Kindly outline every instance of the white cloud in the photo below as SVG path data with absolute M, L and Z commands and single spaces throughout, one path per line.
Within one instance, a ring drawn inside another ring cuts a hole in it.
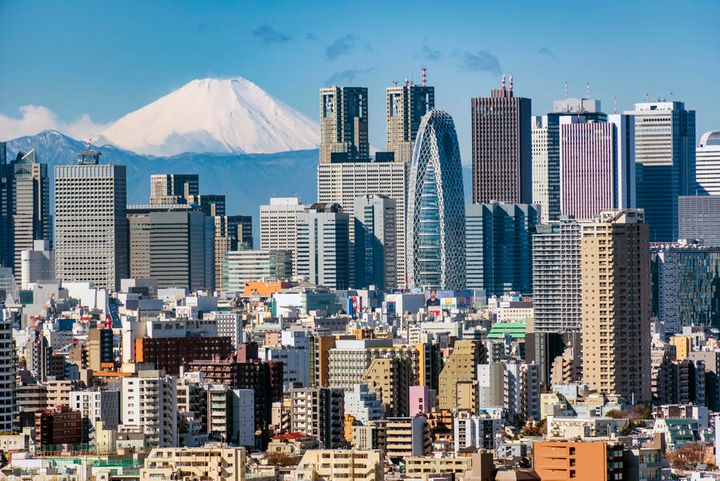
M 57 130 L 73 138 L 83 140 L 97 136 L 111 124 L 96 124 L 88 114 L 83 114 L 74 121 L 67 123 L 59 120 L 56 114 L 44 106 L 29 105 L 19 107 L 20 117 L 15 118 L 0 113 L 0 140 L 11 140 L 19 137 L 36 134 L 44 130 Z

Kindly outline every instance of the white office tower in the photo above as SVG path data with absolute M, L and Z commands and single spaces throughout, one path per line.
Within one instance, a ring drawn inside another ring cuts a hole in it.
M 534 332 L 548 332 L 563 333 L 569 331 L 579 331 L 582 325 L 581 268 L 581 241 L 580 224 L 571 217 L 562 216 L 560 220 L 537 225 L 532 240 L 533 305 L 534 313 Z
M 558 124 L 550 122 L 548 116 L 532 116 L 532 202 L 541 206 L 541 221 L 545 222 L 558 217 L 560 210 L 559 173 L 559 153 Z
M 28 289 L 28 284 L 40 281 L 51 280 L 55 280 L 55 262 L 54 253 L 49 246 L 49 241 L 45 240 L 34 240 L 32 249 L 26 249 L 21 252 L 21 289 Z
M 289 250 L 292 254 L 292 273 L 296 275 L 297 241 L 297 215 L 304 212 L 308 206 L 301 203 L 299 198 L 295 197 L 287 198 L 270 198 L 270 204 L 260 205 L 260 250 Z
M 397 287 L 404 287 L 406 283 L 406 265 L 405 248 L 406 224 L 405 219 L 407 192 L 407 164 L 399 162 L 379 161 L 371 162 L 360 162 L 320 163 L 318 167 L 318 203 L 338 203 L 344 211 L 349 213 L 354 211 L 355 201 L 358 197 L 370 195 L 384 195 L 396 202 L 396 237 L 397 241 L 396 282 Z M 351 244 L 355 239 L 354 226 L 351 222 L 349 234 Z M 350 269 L 354 268 L 353 262 Z
M 710 131 L 703 134 L 700 141 L 700 145 L 696 149 L 696 172 L 697 194 L 702 195 L 720 195 L 720 131 Z
M 319 203 L 312 206 L 308 211 L 298 215 L 297 236 L 297 275 L 304 278 L 312 284 L 334 289 L 347 289 L 349 285 L 349 240 L 348 235 L 349 215 L 343 212 L 338 204 L 325 204 Z
M 57 278 L 65 282 L 92 282 L 97 288 L 119 289 L 121 279 L 128 277 L 128 226 L 126 214 L 126 168 L 122 165 L 99 165 L 100 152 L 86 151 L 79 155 L 78 165 L 59 165 L 55 167 L 55 250 L 56 262 L 55 269 Z
M 162 447 L 173 447 L 178 445 L 177 405 L 176 400 L 176 379 L 172 376 L 165 375 L 163 371 L 150 370 L 138 371 L 138 376 L 122 378 L 121 431 L 142 432 L 145 437 L 145 444 L 147 448 Z
M 9 432 L 13 431 L 13 414 L 15 410 L 16 380 L 16 368 L 17 362 L 16 358 L 15 343 L 13 337 L 13 330 L 9 311 L 5 308 L 4 304 L 0 303 L 0 432 Z
M 354 248 L 354 288 L 367 288 L 372 285 L 381 290 L 390 290 L 396 288 L 397 251 L 396 201 L 384 195 L 367 195 L 356 198 L 354 206 L 354 229 L 355 233 Z

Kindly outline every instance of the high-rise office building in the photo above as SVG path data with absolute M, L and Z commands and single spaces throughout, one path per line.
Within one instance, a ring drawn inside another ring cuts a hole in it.
M 591 219 L 603 210 L 629 208 L 635 208 L 635 173 L 633 116 L 610 114 L 606 122 L 597 122 L 581 115 L 561 117 L 560 123 L 560 215 L 571 215 L 579 219 Z
M 435 103 L 434 87 L 425 85 L 415 85 L 411 82 L 406 81 L 401 85 L 386 88 L 386 102 L 387 152 L 393 152 L 395 162 L 401 162 L 409 165 L 411 163 L 414 144 L 422 118 L 427 112 L 434 109 Z
M 407 266 L 408 286 L 415 287 L 453 289 L 465 288 L 465 215 L 461 161 L 453 119 L 448 113 L 434 109 L 423 117 L 414 149 L 409 180 L 407 219 L 409 230 L 407 237 Z
M 634 402 L 648 402 L 651 396 L 650 355 L 650 264 L 648 224 L 644 220 L 642 210 L 614 210 L 602 212 L 596 221 L 583 223 L 581 229 L 582 329 L 583 381 L 602 393 L 617 393 Z
M 471 102 L 472 134 L 472 167 L 473 203 L 487 203 L 495 200 L 507 203 L 532 203 L 531 118 L 531 100 L 527 98 L 515 97 L 511 77 L 509 90 L 505 88 L 505 79 L 503 78 L 502 89 L 492 89 L 490 97 L 473 98 Z
M 699 146 L 696 149 L 696 169 L 697 195 L 707 194 L 712 195 L 720 195 L 720 131 L 709 131 L 702 135 Z
M 678 239 L 678 196 L 694 194 L 696 189 L 695 172 L 695 111 L 686 110 L 683 102 L 669 101 L 635 103 L 635 110 L 626 113 L 634 116 L 635 130 L 635 152 L 637 175 L 637 207 L 645 210 L 645 219 L 650 227 L 650 242 L 672 242 Z
M 406 267 L 405 244 L 406 233 L 405 210 L 407 195 L 407 164 L 396 162 L 377 161 L 375 162 L 349 162 L 321 164 L 318 167 L 318 202 L 340 204 L 345 212 L 353 212 L 356 199 L 369 195 L 385 195 L 395 202 L 396 220 L 395 218 L 397 248 L 395 285 L 403 288 L 406 284 Z M 351 223 L 349 233 L 351 243 L 355 243 L 355 224 Z M 357 285 L 354 272 L 355 262 L 351 261 L 351 281 Z M 355 257 L 352 251 L 350 257 Z
M 189 203 L 193 197 L 199 195 L 199 176 L 196 174 L 156 174 L 151 176 L 150 204 L 154 205 L 169 204 L 182 204 Z
M 699 196 L 680 196 L 678 200 L 679 220 L 678 239 L 689 240 L 699 240 L 704 246 L 720 246 L 720 195 L 703 195 Z
M 33 248 L 34 240 L 44 240 L 51 241 L 49 182 L 46 164 L 37 162 L 35 149 L 26 154 L 21 153 L 13 163 L 13 182 L 14 208 L 12 224 L 14 255 L 14 268 L 16 280 L 21 281 L 21 255 L 22 251 Z
M 158 281 L 158 287 L 165 288 L 171 287 L 186 288 L 192 291 L 201 289 L 212 291 L 215 286 L 214 226 L 212 218 L 197 210 L 153 212 L 149 214 L 150 225 L 149 236 L 149 254 L 150 276 Z
M 229 216 L 213 216 L 215 235 L 214 255 L 215 261 L 215 285 L 217 289 L 221 289 L 223 285 L 223 276 L 225 260 L 228 252 L 253 248 L 252 223 L 252 216 L 237 215 Z
M 197 195 L 191 198 L 191 202 L 197 205 L 205 215 L 213 217 L 226 215 L 226 196 L 223 194 L 204 194 L 200 195 Z
M 297 215 L 303 213 L 308 206 L 301 203 L 299 198 L 295 197 L 288 198 L 270 198 L 270 204 L 260 205 L 260 250 L 288 250 L 292 253 L 293 275 L 297 272 Z
M 510 291 L 525 293 L 532 293 L 532 238 L 539 220 L 539 206 L 523 204 L 504 204 L 497 201 L 485 204 L 473 204 L 466 206 L 465 216 L 466 286 L 470 289 L 484 289 L 488 296 L 495 295 L 499 296 Z
M 378 289 L 385 290 L 393 289 L 396 285 L 397 251 L 396 202 L 389 197 L 382 195 L 368 195 L 356 198 L 354 208 L 354 261 L 355 265 L 354 274 L 354 288 L 367 288 L 371 285 L 375 285 Z
M 345 213 L 338 204 L 327 204 L 319 203 L 312 206 L 305 212 L 297 215 L 297 274 L 307 279 L 310 283 L 336 289 L 347 289 L 349 285 L 349 239 L 348 235 L 349 221 L 349 214 Z
M 17 363 L 12 319 L 2 303 L 0 303 L 0 429 L 3 432 L 9 432 L 13 431 L 13 418 L 16 413 L 16 385 Z
M 367 88 L 359 87 L 339 87 L 335 86 L 320 89 L 320 163 L 328 163 L 332 161 L 347 161 L 351 162 L 368 160 L 369 156 L 368 127 L 368 93 Z
M 100 152 L 84 151 L 79 155 L 77 165 L 59 165 L 55 167 L 55 239 L 56 277 L 66 282 L 93 282 L 98 288 L 118 289 L 120 284 L 120 279 L 128 277 L 128 225 L 126 215 L 126 169 L 124 165 L 99 165 Z
M 30 283 L 55 279 L 55 261 L 54 252 L 50 249 L 48 240 L 35 240 L 32 249 L 27 249 L 22 251 L 20 268 L 21 276 L 21 289 L 27 289 Z
M 532 263 L 534 328 L 535 332 L 548 333 L 562 333 L 568 331 L 579 331 L 582 324 L 581 255 L 581 244 L 580 225 L 574 218 L 561 216 L 559 220 L 537 225 L 532 240 Z
M 12 223 L 13 201 L 13 169 L 7 162 L 7 146 L 6 142 L 0 142 L 0 266 L 5 267 L 12 267 L 14 260 L 14 252 L 12 242 Z
M 570 116 L 581 116 L 588 121 L 603 122 L 608 118 L 601 110 L 600 101 L 586 98 L 567 98 L 553 102 L 553 112 L 543 116 L 533 116 L 532 121 L 532 203 L 540 205 L 542 222 L 559 219 L 560 213 L 560 118 Z

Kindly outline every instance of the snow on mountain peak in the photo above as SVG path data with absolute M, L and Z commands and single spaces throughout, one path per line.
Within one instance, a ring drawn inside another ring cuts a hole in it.
M 269 153 L 317 148 L 319 141 L 319 126 L 304 115 L 271 96 L 254 83 L 242 77 L 228 79 L 208 78 L 194 80 L 165 96 L 139 109 L 124 116 L 103 132 L 97 143 L 107 142 L 121 148 L 146 155 L 167 156 L 188 152 L 219 153 Z

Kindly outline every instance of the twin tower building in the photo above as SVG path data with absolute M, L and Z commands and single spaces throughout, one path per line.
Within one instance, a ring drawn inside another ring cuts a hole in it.
M 465 287 L 465 225 L 462 169 L 457 136 L 452 118 L 448 113 L 435 109 L 434 87 L 407 82 L 386 89 L 387 152 L 377 152 L 371 159 L 368 138 L 368 88 L 352 87 L 329 87 L 320 90 L 320 116 L 321 140 L 318 173 L 318 200 L 320 204 L 337 204 L 346 212 L 354 212 L 354 221 L 349 224 L 348 235 L 350 250 L 348 281 L 354 287 L 377 286 L 381 288 L 412 287 L 460 289 Z M 298 246 L 298 273 L 314 281 L 320 280 L 322 265 L 308 265 Z

